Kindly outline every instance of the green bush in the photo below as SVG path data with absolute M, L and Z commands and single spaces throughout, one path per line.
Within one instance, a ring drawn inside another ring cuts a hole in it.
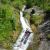
M 16 34 L 16 39 L 18 34 L 21 31 L 21 26 L 19 21 L 19 15 L 18 12 L 14 8 L 6 4 L 6 5 L 3 5 L 2 3 L 0 7 L 0 44 L 2 44 L 2 46 L 6 46 L 6 47 L 9 47 L 9 45 L 7 45 L 7 42 L 8 44 L 13 44 L 13 40 L 15 39 L 13 38 L 14 36 L 13 35 L 14 33 L 13 33 L 14 30 L 16 32 L 15 34 Z M 6 45 L 4 45 L 6 43 Z M 20 27 L 20 28 L 19 28 Z M 10 46 L 11 46 L 11 45 Z

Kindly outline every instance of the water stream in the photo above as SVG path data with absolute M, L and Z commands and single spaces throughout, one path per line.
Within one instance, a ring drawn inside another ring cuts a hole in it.
M 23 12 L 25 8 L 25 5 L 22 9 L 22 11 L 20 11 L 20 21 L 22 25 L 23 31 L 22 29 L 21 36 L 20 34 L 18 39 L 17 39 L 15 44 L 14 45 L 13 50 L 27 50 L 28 47 L 32 40 L 33 34 L 31 29 L 29 25 L 29 23 L 26 23 L 29 21 L 26 22 L 24 17 L 23 16 Z

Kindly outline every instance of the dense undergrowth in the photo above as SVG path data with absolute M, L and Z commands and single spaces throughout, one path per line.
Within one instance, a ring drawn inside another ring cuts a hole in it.
M 0 43 L 2 46 L 6 48 L 11 46 L 15 41 L 15 40 L 20 32 L 22 28 L 21 27 L 19 20 L 19 15 L 17 11 L 12 7 L 10 5 L 6 5 L 0 4 L 3 6 L 0 6 Z

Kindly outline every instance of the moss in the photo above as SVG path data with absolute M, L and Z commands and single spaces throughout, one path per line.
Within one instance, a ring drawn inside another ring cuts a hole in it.
M 48 34 L 47 37 L 48 38 L 50 39 L 50 34 Z
M 44 17 L 40 15 L 33 15 L 30 20 L 32 21 L 30 21 L 32 25 L 33 24 L 38 25 L 45 19 L 43 19 Z
M 39 37 L 39 33 L 37 27 L 33 24 L 32 23 L 31 27 L 34 34 L 33 38 L 33 42 L 32 45 L 29 46 L 27 50 L 37 50 L 39 46 L 40 42 Z
M 30 24 L 30 16 L 31 18 L 30 14 L 24 12 L 24 16 L 28 21 Z

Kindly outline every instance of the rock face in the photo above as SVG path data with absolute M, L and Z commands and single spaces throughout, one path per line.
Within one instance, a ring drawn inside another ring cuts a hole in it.
M 40 26 L 40 31 L 46 35 L 46 38 L 49 33 L 50 35 L 50 20 L 49 20 L 45 22 Z
M 42 34 L 42 35 L 40 36 L 42 40 L 41 39 L 40 46 L 39 46 L 39 50 L 50 50 L 50 15 L 49 14 L 50 14 L 50 11 L 49 10 L 45 11 L 45 17 L 44 17 L 44 22 L 39 26 L 40 29 L 39 29 Z M 43 36 L 43 34 L 45 35 Z M 45 37 L 43 38 L 43 37 Z M 42 37 L 41 36 L 42 36 Z
M 50 42 L 49 44 L 50 40 L 50 35 L 49 37 L 50 33 L 50 20 L 49 20 L 45 22 L 40 26 L 40 32 L 42 32 L 42 36 L 43 36 L 44 33 L 44 38 L 42 37 L 42 42 L 41 40 L 40 45 L 39 50 L 50 50 L 50 44 L 49 46 Z
M 43 13 L 43 10 L 40 10 L 40 8 L 36 6 L 33 6 L 33 7 L 25 10 L 25 12 L 27 12 L 32 14 L 36 13 L 41 14 Z M 34 13 L 31 13 L 32 11 Z
M 40 43 L 39 50 L 48 50 L 48 45 L 47 41 L 41 41 Z
M 45 15 L 46 14 L 44 18 L 45 21 L 50 20 L 50 10 L 46 10 L 48 11 L 45 11 Z

